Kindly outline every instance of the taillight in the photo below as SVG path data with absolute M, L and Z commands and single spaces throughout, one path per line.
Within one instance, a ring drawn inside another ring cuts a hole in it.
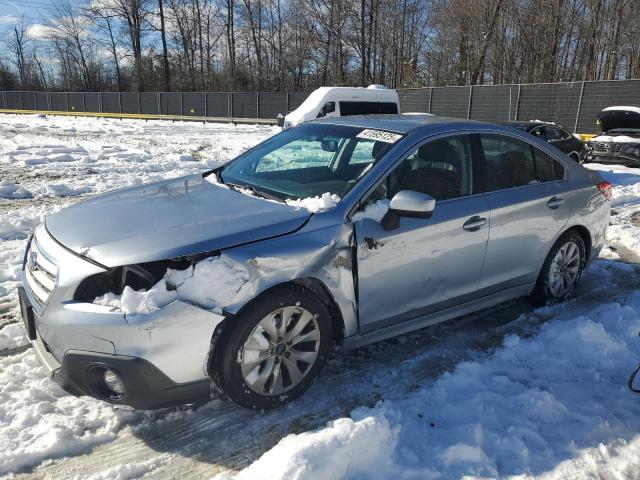
M 603 181 L 597 184 L 597 186 L 600 192 L 604 195 L 607 200 L 611 200 L 612 196 L 612 186 L 611 182 Z

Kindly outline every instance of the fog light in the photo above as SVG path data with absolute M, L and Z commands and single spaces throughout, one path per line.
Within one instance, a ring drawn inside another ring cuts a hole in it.
M 123 398 L 126 392 L 125 386 L 119 376 L 115 372 L 110 369 L 104 369 L 103 379 L 104 383 L 108 390 L 112 392 L 109 396 L 111 400 L 117 400 Z

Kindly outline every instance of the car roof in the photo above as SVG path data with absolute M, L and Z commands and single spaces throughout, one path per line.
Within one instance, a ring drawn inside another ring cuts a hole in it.
M 417 129 L 429 126 L 461 125 L 464 124 L 488 125 L 484 122 L 481 122 L 464 119 L 436 116 L 428 114 L 379 114 L 377 115 L 361 115 L 337 117 L 330 117 L 313 120 L 314 123 L 319 123 L 385 130 L 405 134 Z

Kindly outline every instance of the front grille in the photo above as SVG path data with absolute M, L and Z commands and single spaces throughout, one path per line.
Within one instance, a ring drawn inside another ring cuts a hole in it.
M 602 153 L 617 154 L 621 152 L 623 148 L 623 145 L 619 143 L 605 142 L 590 142 L 590 145 L 593 151 L 597 153 Z
M 26 255 L 26 260 L 24 269 L 27 286 L 41 311 L 49 300 L 56 285 L 58 269 L 54 262 L 47 256 L 38 243 L 35 236 L 32 240 Z

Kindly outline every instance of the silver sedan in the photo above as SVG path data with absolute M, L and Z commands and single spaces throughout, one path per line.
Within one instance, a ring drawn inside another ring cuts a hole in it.
M 543 141 L 506 126 L 427 116 L 382 115 L 321 120 L 283 131 L 214 171 L 122 190 L 98 196 L 49 216 L 36 230 L 26 250 L 20 294 L 23 317 L 35 350 L 53 378 L 67 391 L 141 409 L 206 401 L 215 390 L 250 408 L 273 408 L 299 396 L 317 377 L 334 342 L 350 349 L 417 329 L 521 296 L 530 296 L 540 303 L 561 302 L 571 295 L 584 269 L 602 248 L 610 210 L 611 185 Z

